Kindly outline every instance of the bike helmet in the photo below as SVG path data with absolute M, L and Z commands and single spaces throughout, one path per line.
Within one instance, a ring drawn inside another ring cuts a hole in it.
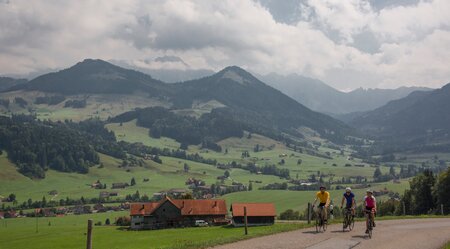
M 349 187 L 348 186 L 345 190 L 349 192 L 351 192 L 353 190 Z
M 365 192 L 373 194 L 373 191 L 369 189 Z
M 326 189 L 326 187 L 322 185 L 321 185 L 319 189 Z

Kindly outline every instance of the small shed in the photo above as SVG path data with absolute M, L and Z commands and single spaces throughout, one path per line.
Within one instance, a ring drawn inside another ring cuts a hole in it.
M 247 220 L 248 226 L 273 225 L 275 221 L 276 213 L 275 207 L 273 203 L 232 203 L 230 210 L 233 216 L 232 221 L 233 226 L 244 226 L 244 207 L 246 207 L 247 215 Z

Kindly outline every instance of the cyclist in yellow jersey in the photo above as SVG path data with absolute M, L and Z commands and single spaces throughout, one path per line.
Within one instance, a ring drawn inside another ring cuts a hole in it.
M 329 192 L 326 191 L 326 187 L 324 186 L 320 186 L 320 191 L 316 193 L 316 199 L 314 200 L 313 207 L 314 208 L 317 201 L 318 199 L 319 201 L 319 207 L 324 207 L 323 208 L 324 214 L 324 221 L 327 222 L 327 210 L 330 204 L 330 196 Z M 320 208 L 316 211 L 318 212 L 322 210 L 321 209 Z

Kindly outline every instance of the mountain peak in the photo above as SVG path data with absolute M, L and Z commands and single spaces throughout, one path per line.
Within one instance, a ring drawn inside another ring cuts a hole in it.
M 92 68 L 96 69 L 101 68 L 113 68 L 118 67 L 106 61 L 99 59 L 93 59 L 87 58 L 82 61 L 77 63 L 73 66 L 70 68 Z
M 255 77 L 248 72 L 241 68 L 237 66 L 228 66 L 216 74 L 221 78 L 219 79 L 228 79 L 236 82 L 242 84 L 248 84 L 259 80 L 255 78 Z

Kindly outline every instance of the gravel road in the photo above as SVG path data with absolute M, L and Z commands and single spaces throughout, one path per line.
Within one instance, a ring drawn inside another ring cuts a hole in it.
M 349 232 L 342 232 L 342 224 L 330 225 L 325 233 L 316 233 L 314 228 L 310 228 L 246 240 L 234 243 L 216 247 L 213 249 L 272 249 L 276 248 L 297 249 L 301 248 L 316 249 L 327 249 L 354 248 L 375 249 L 373 248 L 388 249 L 393 248 L 424 249 L 428 248 L 432 249 L 439 248 L 445 243 L 450 240 L 450 218 L 434 218 L 430 219 L 414 219 L 394 220 L 378 221 L 376 228 L 374 228 L 372 240 L 365 235 L 365 226 L 364 222 L 360 222 L 356 223 L 353 231 Z M 249 231 L 251 234 L 251 227 Z

